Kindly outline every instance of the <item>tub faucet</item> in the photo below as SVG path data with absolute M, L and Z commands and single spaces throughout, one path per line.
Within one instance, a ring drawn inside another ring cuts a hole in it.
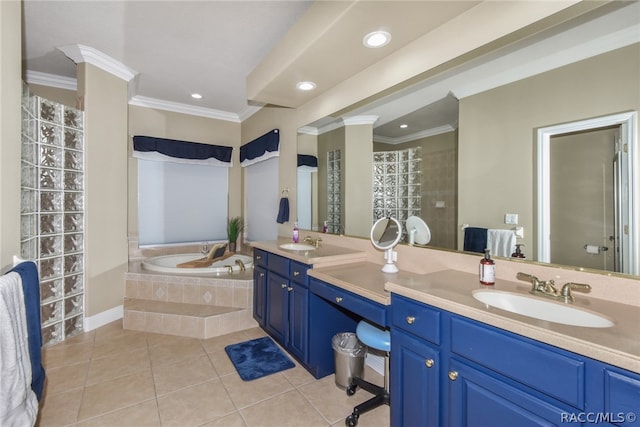
M 233 266 L 229 265 L 225 265 L 222 267 L 226 267 L 228 269 L 228 273 L 231 274 L 233 273 Z
M 242 270 L 242 272 L 246 271 L 246 268 L 244 264 L 241 259 L 236 259 L 235 262 L 235 264 L 239 266 L 241 272 Z

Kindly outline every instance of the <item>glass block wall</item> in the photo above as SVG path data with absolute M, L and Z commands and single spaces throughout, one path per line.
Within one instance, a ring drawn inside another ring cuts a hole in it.
M 337 149 L 328 152 L 327 161 L 327 210 L 327 225 L 329 233 L 339 233 L 343 231 L 340 224 L 341 216 L 341 151 Z
M 84 247 L 84 155 L 83 112 L 33 95 L 23 83 L 22 109 L 21 220 L 21 257 L 35 261 L 39 266 L 43 344 L 51 345 L 83 331 L 84 285 Z
M 388 215 L 395 218 L 402 224 L 404 236 L 406 228 L 405 221 L 410 216 L 421 216 L 421 147 L 415 147 L 403 150 L 374 152 L 373 157 L 373 222 Z

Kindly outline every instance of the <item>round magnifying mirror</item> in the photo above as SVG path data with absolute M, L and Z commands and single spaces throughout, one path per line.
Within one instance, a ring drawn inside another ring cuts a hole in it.
M 386 262 L 382 269 L 383 272 L 390 273 L 394 273 L 398 271 L 397 267 L 394 263 L 397 259 L 397 253 L 392 250 L 398 243 L 402 236 L 402 228 L 400 223 L 395 218 L 389 217 L 378 219 L 372 226 L 370 236 L 372 244 L 377 248 L 385 251 L 385 258 Z

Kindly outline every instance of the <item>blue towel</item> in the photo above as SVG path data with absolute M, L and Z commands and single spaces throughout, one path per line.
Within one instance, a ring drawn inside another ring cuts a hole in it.
M 289 201 L 287 197 L 282 197 L 280 200 L 278 216 L 277 217 L 277 222 L 281 224 L 285 222 L 289 221 Z
M 42 363 L 42 357 L 41 350 L 42 346 L 39 281 L 37 268 L 34 262 L 28 261 L 19 264 L 11 270 L 18 273 L 21 277 L 25 303 L 25 311 L 27 324 L 28 342 L 32 373 L 32 380 L 31 387 L 39 401 L 42 396 L 45 378 L 45 373 Z
M 471 227 L 466 227 L 464 230 L 464 251 L 483 253 L 487 246 L 487 228 Z

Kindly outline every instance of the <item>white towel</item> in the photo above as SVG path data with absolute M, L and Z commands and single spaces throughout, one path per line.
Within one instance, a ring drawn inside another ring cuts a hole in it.
M 37 398 L 31 387 L 32 376 L 28 346 L 28 339 L 23 289 L 20 275 L 14 271 L 0 277 L 0 371 L 2 375 L 0 382 L 0 426 L 17 427 L 34 426 L 38 410 L 38 403 Z
M 515 232 L 513 230 L 501 229 L 487 229 L 487 246 L 490 250 L 491 255 L 503 257 L 510 257 L 515 250 L 516 238 Z

